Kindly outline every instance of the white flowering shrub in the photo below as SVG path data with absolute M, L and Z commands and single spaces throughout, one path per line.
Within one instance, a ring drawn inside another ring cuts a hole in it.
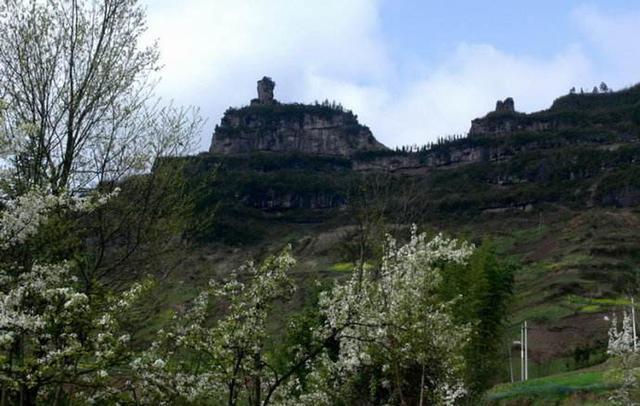
M 634 346 L 633 329 L 633 323 L 630 313 L 624 311 L 622 323 L 618 327 L 618 321 L 615 313 L 611 319 L 611 324 L 608 334 L 609 338 L 607 352 L 611 356 L 617 358 L 620 368 L 622 382 L 619 388 L 612 392 L 608 399 L 610 404 L 623 406 L 640 405 L 640 388 L 637 369 L 638 361 Z
M 335 404 L 335 402 L 369 398 L 395 403 L 410 404 L 453 404 L 466 393 L 463 382 L 464 365 L 463 350 L 469 335 L 470 328 L 453 320 L 453 303 L 445 301 L 438 295 L 443 266 L 448 263 L 465 263 L 473 251 L 473 247 L 465 243 L 438 235 L 429 241 L 424 234 L 417 234 L 414 227 L 409 243 L 399 246 L 395 240 L 389 237 L 379 269 L 365 269 L 362 276 L 355 274 L 347 283 L 339 284 L 321 297 L 320 306 L 326 322 L 319 334 L 332 337 L 338 347 L 316 360 L 312 372 L 307 378 L 307 391 L 301 391 L 298 402 L 310 404 Z
M 135 400 L 144 404 L 198 404 L 203 403 L 252 404 L 259 405 L 267 402 L 280 383 L 265 347 L 268 338 L 266 329 L 275 301 L 289 299 L 295 289 L 287 273 L 294 261 L 288 248 L 278 255 L 268 258 L 259 266 L 250 261 L 237 272 L 247 280 L 243 282 L 234 274 L 228 282 L 221 284 L 211 280 L 209 287 L 197 296 L 190 309 L 183 314 L 176 314 L 170 325 L 160 332 L 150 347 L 131 362 L 132 378 L 127 384 L 128 393 L 124 395 L 127 401 Z M 221 313 L 215 321 L 211 321 L 213 308 Z
M 620 356 L 634 351 L 633 325 L 630 314 L 625 311 L 623 314 L 622 326 L 618 327 L 617 317 L 614 313 L 608 333 L 608 341 L 607 354 L 614 356 Z
M 73 271 L 75 264 L 71 261 L 51 264 L 43 262 L 31 249 L 31 240 L 37 236 L 49 219 L 51 211 L 88 211 L 106 202 L 113 195 L 92 195 L 84 197 L 71 197 L 67 195 L 55 195 L 35 189 L 13 199 L 5 197 L 0 215 L 0 312 L 0 380 L 5 401 L 29 404 L 36 402 L 60 402 L 69 397 L 67 390 L 71 390 L 76 398 L 88 397 L 97 388 L 111 385 L 110 369 L 128 359 L 130 335 L 121 327 L 128 311 L 149 284 L 135 284 L 127 291 L 114 297 L 90 296 L 82 290 Z

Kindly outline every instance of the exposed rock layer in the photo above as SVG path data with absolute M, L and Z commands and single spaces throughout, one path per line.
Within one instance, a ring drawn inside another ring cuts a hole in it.
M 350 156 L 357 152 L 386 150 L 387 148 L 376 140 L 369 128 L 360 124 L 354 114 L 338 105 L 320 104 L 313 105 L 295 104 L 281 104 L 274 99 L 273 92 L 275 84 L 270 78 L 265 77 L 257 83 L 258 99 L 253 99 L 250 106 L 237 109 L 228 109 L 225 113 L 220 125 L 216 127 L 210 148 L 210 153 L 219 154 L 241 154 L 264 151 L 289 153 L 294 152 L 307 154 L 333 156 Z
M 256 105 L 239 109 L 229 109 L 225 114 L 220 125 L 216 127 L 211 146 L 210 152 L 220 154 L 238 154 L 262 151 L 279 152 L 297 152 L 316 155 L 349 156 L 357 152 L 387 149 L 376 140 L 368 128 L 359 124 L 355 115 L 349 112 L 324 106 L 289 104 L 274 104 L 272 105 Z

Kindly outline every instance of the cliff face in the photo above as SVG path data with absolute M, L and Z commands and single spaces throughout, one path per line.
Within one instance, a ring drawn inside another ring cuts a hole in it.
M 449 182 L 457 182 L 450 174 L 456 173 L 468 179 L 456 188 L 438 189 L 436 183 L 426 186 L 431 199 L 452 195 L 465 188 L 476 187 L 467 194 L 451 197 L 454 207 L 467 198 L 470 208 L 491 210 L 517 207 L 524 208 L 531 204 L 563 201 L 598 206 L 635 206 L 640 204 L 640 170 L 630 173 L 628 166 L 636 168 L 640 158 L 640 86 L 613 93 L 563 96 L 557 99 L 549 109 L 529 114 L 517 112 L 512 98 L 497 102 L 495 110 L 473 121 L 468 137 L 448 140 L 417 151 L 389 150 L 375 140 L 368 128 L 360 124 L 354 114 L 337 106 L 324 105 L 282 104 L 273 99 L 273 82 L 265 78 L 258 86 L 259 97 L 246 107 L 228 110 L 216 130 L 208 159 L 220 161 L 238 176 L 246 176 L 248 184 L 238 188 L 237 198 L 246 206 L 269 211 L 296 209 L 340 209 L 347 200 L 347 186 L 334 184 L 335 179 L 391 173 L 400 177 L 445 179 Z M 566 192 L 572 183 L 577 185 L 572 193 Z M 508 189 L 514 190 L 512 195 L 505 194 Z
M 210 152 L 220 154 L 238 154 L 263 151 L 280 152 L 296 152 L 316 155 L 349 156 L 358 151 L 386 150 L 384 146 L 376 140 L 368 128 L 359 124 L 354 114 L 326 106 L 291 104 L 275 104 L 271 105 L 256 105 L 239 109 L 228 109 L 213 136 Z
M 617 92 L 585 94 L 570 94 L 557 98 L 549 109 L 527 114 L 515 111 L 513 99 L 508 98 L 504 101 L 498 101 L 495 110 L 482 117 L 473 120 L 469 133 L 470 138 L 487 137 L 501 137 L 518 133 L 546 133 L 556 131 L 575 131 L 590 132 L 599 131 L 603 129 L 618 136 L 625 136 L 636 133 L 640 118 L 639 102 L 640 98 L 640 84 Z
M 231 108 L 226 111 L 220 125 L 216 127 L 209 152 L 215 154 L 241 154 L 264 151 L 347 157 L 357 152 L 386 150 L 386 147 L 377 141 L 369 129 L 359 123 L 355 115 L 339 106 L 322 105 L 282 104 L 273 99 L 273 88 L 276 84 L 266 77 L 258 83 L 258 98 L 253 100 L 249 106 L 238 109 Z
M 514 100 L 510 97 L 502 101 L 497 101 L 495 110 L 489 113 L 484 117 L 472 120 L 469 136 L 473 137 L 494 136 L 501 136 L 510 134 L 516 132 L 538 132 L 548 130 L 557 127 L 556 123 L 541 117 L 540 118 L 515 111 Z
M 469 136 L 473 137 L 484 136 L 501 136 L 511 134 L 515 132 L 539 132 L 558 128 L 558 123 L 545 120 L 531 120 L 526 114 L 513 112 L 509 113 L 492 112 L 483 118 L 473 120 L 469 132 Z

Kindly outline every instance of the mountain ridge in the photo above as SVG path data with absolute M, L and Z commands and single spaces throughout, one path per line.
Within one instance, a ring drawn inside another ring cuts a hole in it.
M 183 163 L 195 198 L 194 226 L 189 235 L 205 251 L 217 257 L 247 257 L 248 253 L 263 252 L 291 243 L 300 264 L 295 272 L 301 279 L 341 277 L 336 271 L 352 260 L 347 248 L 355 242 L 364 219 L 380 219 L 385 231 L 402 230 L 401 225 L 415 223 L 422 229 L 442 231 L 478 242 L 492 239 L 501 255 L 523 264 L 516 277 L 516 297 L 512 312 L 513 327 L 523 320 L 529 320 L 532 330 L 531 348 L 532 377 L 570 369 L 603 359 L 606 349 L 606 326 L 603 317 L 616 309 L 606 303 L 619 303 L 640 276 L 640 239 L 640 86 L 618 92 L 596 95 L 570 95 L 559 97 L 548 110 L 527 114 L 510 111 L 491 112 L 482 119 L 509 120 L 515 123 L 510 132 L 491 132 L 440 142 L 415 151 L 389 150 L 355 151 L 343 156 L 307 153 L 298 149 L 283 151 L 248 150 L 242 153 L 204 153 L 197 156 L 174 159 Z M 526 125 L 537 121 L 556 123 L 547 127 Z

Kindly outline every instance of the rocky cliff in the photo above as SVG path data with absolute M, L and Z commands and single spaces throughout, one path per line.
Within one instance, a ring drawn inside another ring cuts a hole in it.
M 637 127 L 640 122 L 640 84 L 635 86 L 615 92 L 583 94 L 570 94 L 557 98 L 549 109 L 528 114 L 517 112 L 512 98 L 497 102 L 495 110 L 482 117 L 473 120 L 468 136 L 472 138 L 485 137 L 501 137 L 518 133 L 541 133 L 557 131 L 578 131 L 594 133 L 603 129 L 610 133 L 623 138 L 637 132 Z
M 386 147 L 377 141 L 369 129 L 358 122 L 357 116 L 338 105 L 320 104 L 311 105 L 299 104 L 285 104 L 277 102 L 273 97 L 274 82 L 265 76 L 258 84 L 258 98 L 251 101 L 251 105 L 239 109 L 231 108 L 226 111 L 220 125 L 216 126 L 209 153 L 227 155 L 266 151 L 273 152 L 295 152 L 314 155 L 337 156 L 350 156 L 357 152 L 386 150 Z
M 473 119 L 469 133 L 469 137 L 496 136 L 500 136 L 510 134 L 515 132 L 530 131 L 538 132 L 547 130 L 555 127 L 555 123 L 543 118 L 538 118 L 522 113 L 516 111 L 514 101 L 511 96 L 503 101 L 497 101 L 495 110 L 489 113 L 485 117 Z

